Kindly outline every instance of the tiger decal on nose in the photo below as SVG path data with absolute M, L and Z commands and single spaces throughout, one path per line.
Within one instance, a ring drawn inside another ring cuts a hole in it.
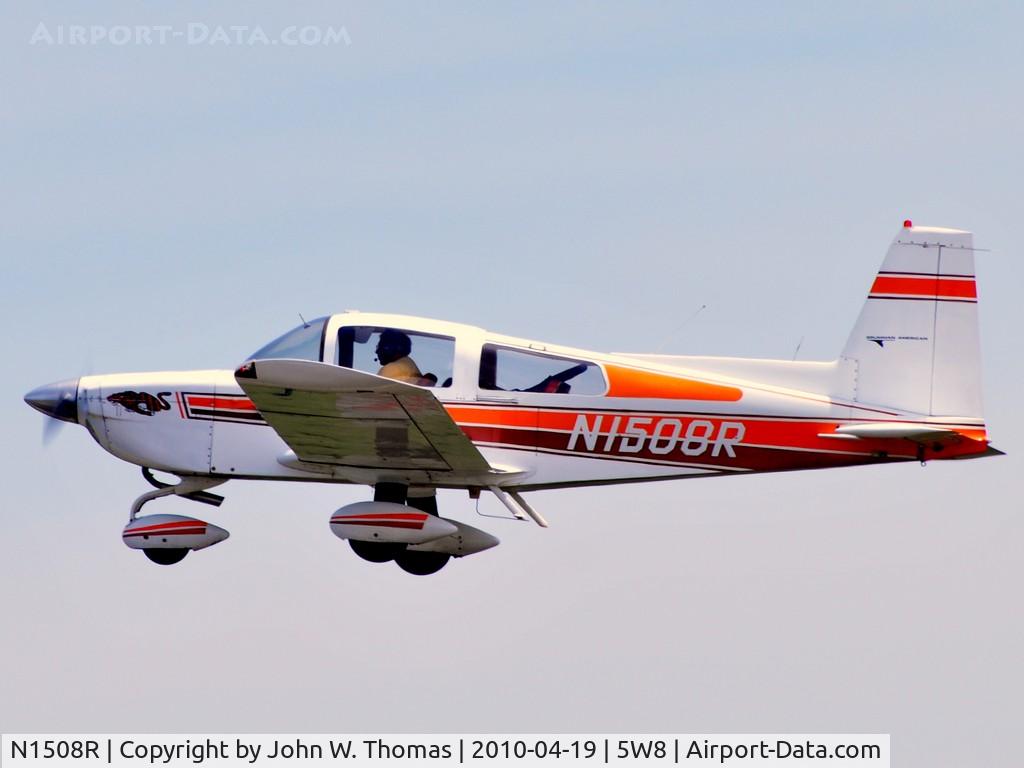
M 106 399 L 113 404 L 135 413 L 146 416 L 152 416 L 159 411 L 170 410 L 171 406 L 166 399 L 172 392 L 161 392 L 155 395 L 145 392 L 137 392 L 128 390 L 110 395 Z

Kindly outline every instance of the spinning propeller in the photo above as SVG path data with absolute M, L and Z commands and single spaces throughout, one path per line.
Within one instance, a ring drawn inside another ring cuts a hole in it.
M 63 422 L 78 423 L 78 407 L 77 400 L 79 379 L 75 378 L 42 386 L 30 391 L 24 398 L 25 402 L 32 407 L 50 418 L 46 420 L 43 426 L 42 440 L 44 445 L 48 445 L 60 430 Z

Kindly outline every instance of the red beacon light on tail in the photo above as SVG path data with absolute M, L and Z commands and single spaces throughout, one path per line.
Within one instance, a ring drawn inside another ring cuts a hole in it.
M 913 225 L 911 220 L 910 219 L 906 219 L 903 223 L 903 227 L 907 229 L 912 228 Z

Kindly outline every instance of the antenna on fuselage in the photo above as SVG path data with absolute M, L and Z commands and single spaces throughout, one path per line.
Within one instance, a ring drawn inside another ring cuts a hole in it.
M 689 316 L 680 324 L 672 330 L 671 334 L 655 349 L 655 353 L 661 353 L 664 349 L 682 329 L 694 320 L 707 306 L 706 304 L 702 304 L 698 309 Z
M 300 319 L 302 322 L 304 328 L 309 328 L 309 323 L 305 320 L 300 311 L 299 315 Z
M 796 361 L 799 352 L 802 346 L 805 337 L 802 335 L 799 341 L 793 354 L 792 361 Z

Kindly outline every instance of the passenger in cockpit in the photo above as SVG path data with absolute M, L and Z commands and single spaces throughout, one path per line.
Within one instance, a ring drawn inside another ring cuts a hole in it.
M 409 355 L 411 351 L 411 338 L 405 333 L 395 329 L 386 329 L 381 334 L 376 349 L 377 360 L 382 364 L 376 375 L 418 385 L 432 386 L 433 384 L 429 379 L 425 379 L 416 364 Z

